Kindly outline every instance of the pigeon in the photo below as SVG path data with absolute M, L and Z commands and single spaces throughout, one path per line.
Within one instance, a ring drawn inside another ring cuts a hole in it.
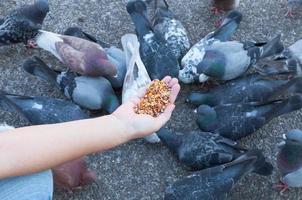
M 178 60 L 180 62 L 183 56 L 186 54 L 190 47 L 190 43 L 187 32 L 185 28 L 182 24 L 176 17 L 174 13 L 169 9 L 169 6 L 166 0 L 155 0 L 156 7 L 156 11 L 154 19 L 154 24 L 153 26 L 154 32 L 162 37 L 166 40 L 168 45 L 170 49 Z
M 93 76 L 117 76 L 117 68 L 115 64 L 111 63 L 105 51 L 99 44 L 92 42 L 79 38 L 71 36 L 67 36 L 45 31 L 40 30 L 36 38 L 36 42 L 37 46 L 45 50 L 50 52 L 62 62 L 67 65 L 69 69 L 73 71 L 82 75 Z
M 219 28 L 215 31 L 210 33 L 192 47 L 183 58 L 181 62 L 183 69 L 179 73 L 179 79 L 184 83 L 203 82 L 207 81 L 209 77 L 205 75 L 198 72 L 198 66 L 203 60 L 205 53 L 205 49 L 213 44 L 228 41 L 233 34 L 237 29 L 242 19 L 242 14 L 237 11 L 231 11 L 224 20 Z
M 287 10 L 286 16 L 293 18 L 294 18 L 294 15 L 293 10 L 298 7 L 301 7 L 302 5 L 302 0 L 287 0 L 288 4 L 288 12 Z
M 206 132 L 196 131 L 192 131 L 188 133 L 179 133 L 175 134 L 165 128 L 161 128 L 157 133 L 158 136 L 164 144 L 166 146 L 173 152 L 177 155 L 179 161 L 192 170 L 200 170 L 230 162 L 237 158 L 246 151 L 237 144 L 238 143 L 223 137 L 219 135 Z
M 240 0 L 210 0 L 212 8 L 212 12 L 213 10 L 214 14 L 217 14 L 224 11 L 228 11 L 236 9 L 239 5 L 240 4 Z
M 25 44 L 30 44 L 29 40 L 35 37 L 38 33 L 39 29 L 41 29 L 44 20 L 46 16 L 49 11 L 49 7 L 48 0 L 35 0 L 34 4 L 30 5 L 25 5 L 22 7 L 13 11 L 7 15 L 2 19 L 0 19 L 0 46 L 14 44 L 23 42 Z
M 288 74 L 278 74 L 267 76 L 263 76 L 257 73 L 246 75 L 248 76 L 240 78 L 227 82 L 224 84 L 216 87 L 207 92 L 191 92 L 187 98 L 187 102 L 192 104 L 196 106 L 199 106 L 203 104 L 211 106 L 215 106 L 219 105 L 237 103 L 260 102 L 264 102 L 274 97 L 278 97 L 281 95 L 298 93 L 302 94 L 302 77 L 292 78 L 294 79 L 288 79 Z
M 107 43 L 101 40 L 97 39 L 93 36 L 83 31 L 81 28 L 77 27 L 69 27 L 64 33 L 64 35 L 72 36 L 84 39 L 93 42 L 100 44 L 104 49 L 108 57 L 108 60 L 112 63 L 117 67 L 117 75 L 115 76 L 106 76 L 105 78 L 109 80 L 113 88 L 118 89 L 122 88 L 127 68 L 126 64 L 125 55 L 123 51 L 118 48 Z
M 7 93 L 3 91 L 0 91 L 0 108 L 6 111 L 11 112 L 15 112 L 19 113 L 25 118 L 33 125 L 52 124 L 72 121 L 84 119 L 88 119 L 89 117 L 80 107 L 76 105 L 69 101 L 47 97 L 35 97 L 16 95 Z
M 133 22 L 135 26 L 138 37 L 140 44 L 140 55 L 145 66 L 152 81 L 156 79 L 160 80 L 167 76 L 178 77 L 180 67 L 178 61 L 166 40 L 160 35 L 154 31 L 152 26 L 146 15 L 147 9 L 146 3 L 140 0 L 135 0 L 127 3 L 127 10 L 130 15 Z
M 278 35 L 270 41 L 266 43 L 260 44 L 253 43 L 249 42 L 230 41 L 222 42 L 216 42 L 206 47 L 203 56 L 202 61 L 197 64 L 197 74 L 205 74 L 206 76 L 225 81 L 234 79 L 239 77 L 245 73 L 250 67 L 257 63 L 260 59 L 274 55 L 282 52 L 284 48 L 282 43 L 280 40 L 282 35 Z
M 164 200 L 222 200 L 226 199 L 231 191 L 236 185 L 237 182 L 246 175 L 252 172 L 260 175 L 267 176 L 271 175 L 273 170 L 273 166 L 268 162 L 266 160 L 263 154 L 258 150 L 251 150 L 239 157 L 235 160 L 229 163 L 195 172 L 190 175 L 179 180 L 166 188 Z
M 233 140 L 237 140 L 247 136 L 253 133 L 259 129 L 274 118 L 284 114 L 289 113 L 302 108 L 302 96 L 298 95 L 294 95 L 286 99 L 278 100 L 270 102 L 262 103 L 231 104 L 221 105 L 213 107 L 206 105 L 201 105 L 197 110 L 197 123 L 200 129 L 203 131 L 215 133 Z
M 46 63 L 36 56 L 28 59 L 23 63 L 23 69 L 27 72 L 41 79 L 50 83 L 58 88 L 64 93 L 66 97 L 72 100 L 73 102 L 82 107 L 91 110 L 104 110 L 109 113 L 113 113 L 120 105 L 119 101 L 109 81 L 102 77 L 98 77 L 78 76 L 76 73 L 68 71 L 59 73 L 49 68 Z
M 86 164 L 85 159 L 86 158 L 82 157 L 75 160 L 67 162 L 58 166 L 53 168 L 52 170 L 54 178 L 56 184 L 61 187 L 66 189 L 71 190 L 80 186 L 83 186 L 91 183 L 95 181 L 97 177 L 96 176 L 95 172 L 91 171 L 88 170 Z M 5 131 L 12 130 L 15 128 L 4 124 L 0 126 L 0 133 Z M 35 120 L 30 122 L 34 122 L 32 123 L 38 126 L 41 121 L 41 125 L 48 122 L 43 120 L 39 121 L 33 119 L 35 118 L 30 118 L 30 120 Z M 17 113 L 18 112 L 22 111 L 10 101 L 12 107 L 13 106 L 15 107 L 10 109 L 16 109 Z M 27 115 L 31 114 L 35 115 L 34 111 L 27 110 Z M 5 104 L 1 103 L 1 107 Z M 26 108 L 23 105 L 22 109 Z M 15 104 L 17 105 L 21 105 L 22 107 L 22 104 Z M 26 101 L 25 99 L 24 102 Z M 30 102 L 29 100 L 28 103 Z
M 127 67 L 127 71 L 124 83 L 122 94 L 122 102 L 124 103 L 134 98 L 140 97 L 144 94 L 147 87 L 151 84 L 151 80 L 139 55 L 139 48 L 140 44 L 139 44 L 137 36 L 133 34 L 127 34 L 122 37 L 121 41 L 124 51 L 125 51 Z M 145 137 L 145 140 L 151 143 L 157 143 L 161 141 L 155 133 Z
M 282 174 L 281 182 L 282 184 L 278 186 L 282 188 L 283 188 L 284 192 L 289 187 L 302 187 L 302 131 L 300 130 L 293 130 L 288 133 L 288 134 L 284 136 L 285 141 L 282 142 L 284 143 L 280 146 L 280 150 L 277 157 L 277 164 Z

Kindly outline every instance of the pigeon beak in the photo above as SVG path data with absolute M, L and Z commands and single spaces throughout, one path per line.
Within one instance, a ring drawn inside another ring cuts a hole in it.
M 287 139 L 286 134 L 283 134 L 282 137 L 285 141 Z
M 197 114 L 197 110 L 196 108 L 193 112 L 196 114 Z

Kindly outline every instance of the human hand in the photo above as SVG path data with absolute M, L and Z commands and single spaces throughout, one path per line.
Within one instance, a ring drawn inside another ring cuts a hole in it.
M 171 117 L 172 113 L 175 108 L 174 104 L 180 90 L 180 86 L 178 82 L 178 79 L 167 76 L 162 80 L 167 83 L 170 88 L 171 88 L 170 103 L 166 108 L 164 112 L 155 118 L 149 115 L 141 114 L 135 114 L 134 109 L 139 103 L 141 98 L 135 98 L 123 104 L 113 113 L 111 115 L 120 122 L 123 126 L 127 135 L 129 136 L 129 139 L 141 138 L 149 135 L 157 131 L 167 123 Z

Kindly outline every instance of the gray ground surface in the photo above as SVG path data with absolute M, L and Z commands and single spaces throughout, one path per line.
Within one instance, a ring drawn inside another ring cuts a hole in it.
M 164 190 L 166 186 L 189 172 L 185 171 L 168 150 L 161 145 L 151 145 L 139 140 L 121 146 L 105 153 L 89 156 L 88 160 L 91 168 L 98 172 L 98 182 L 73 193 L 68 193 L 56 189 L 54 200 L 68 200 L 87 199 L 91 200 L 144 199 L 162 199 Z M 48 31 L 61 32 L 70 25 L 79 25 L 89 32 L 103 38 L 109 42 L 120 46 L 120 37 L 126 33 L 133 32 L 133 26 L 125 10 L 125 1 L 119 0 L 115 1 L 107 0 L 49 0 L 51 4 L 51 16 L 48 16 L 44 27 Z M 258 1 L 248 0 L 241 3 L 240 9 L 245 15 L 240 29 L 233 38 L 243 40 L 263 40 L 279 32 L 283 33 L 284 39 L 287 45 L 300 38 L 300 34 L 302 30 L 301 22 L 301 15 L 295 20 L 283 18 L 286 11 L 286 0 L 264 0 Z M 21 45 L 0 48 L 0 89 L 19 94 L 63 97 L 59 92 L 50 86 L 24 73 L 20 67 L 24 59 L 35 54 L 43 57 L 54 67 L 59 66 L 55 58 L 44 52 L 36 50 L 27 50 Z M 193 44 L 214 28 L 213 24 L 217 18 L 209 14 L 206 1 L 196 0 L 174 0 L 171 4 L 171 8 L 175 11 L 188 29 Z M 291 129 L 296 128 L 302 128 L 301 112 L 296 112 L 274 120 L 258 132 L 242 141 L 245 146 L 263 149 L 268 157 L 275 164 L 276 143 L 280 142 L 279 137 Z M 229 199 L 268 199 L 302 199 L 302 190 L 294 189 L 282 196 L 272 189 L 272 185 L 277 182 L 279 175 L 277 171 L 271 176 L 263 178 L 256 175 L 250 175 L 242 180 L 237 186 Z M 196 89 L 200 86 L 184 86 L 177 103 L 177 107 L 169 126 L 175 131 L 189 131 L 197 128 L 194 115 L 191 108 L 184 103 L 185 97 L 190 90 Z M 0 13 L 2 14 L 13 8 L 31 0 L 8 0 L 0 2 Z M 26 125 L 26 122 L 17 116 L 6 113 L 1 113 L 1 120 L 16 126 Z

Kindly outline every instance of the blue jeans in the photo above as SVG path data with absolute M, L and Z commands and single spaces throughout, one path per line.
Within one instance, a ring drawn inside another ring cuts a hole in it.
M 0 200 L 51 200 L 53 195 L 53 179 L 52 174 L 50 170 L 42 172 L 24 176 L 10 178 L 2 180 L 0 180 Z

